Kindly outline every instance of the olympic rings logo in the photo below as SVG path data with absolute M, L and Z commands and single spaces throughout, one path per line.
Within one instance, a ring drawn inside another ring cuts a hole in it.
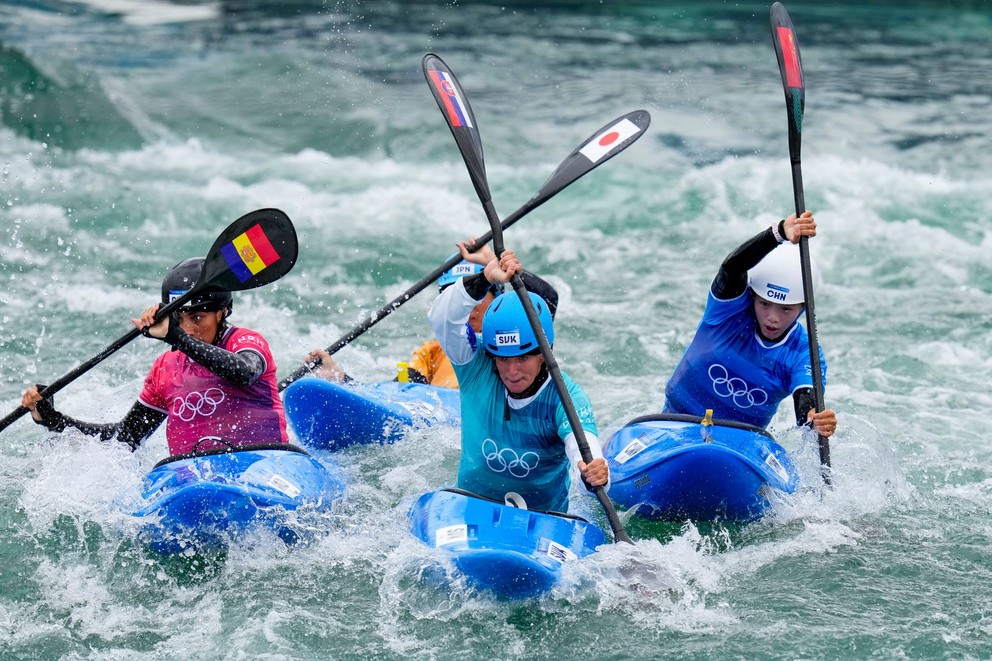
M 519 456 L 513 448 L 506 448 L 500 449 L 492 439 L 486 439 L 482 446 L 482 452 L 489 469 L 497 473 L 507 472 L 512 476 L 519 479 L 527 477 L 531 471 L 535 469 L 539 462 L 539 456 L 536 452 L 528 451 Z
M 720 364 L 712 364 L 708 370 L 708 374 L 712 382 L 714 392 L 721 398 L 731 398 L 735 406 L 740 409 L 746 409 L 756 406 L 762 406 L 768 401 L 769 397 L 766 391 L 760 388 L 749 388 L 747 382 L 737 377 L 730 378 L 727 368 Z
M 224 392 L 218 388 L 209 388 L 204 393 L 192 392 L 184 397 L 175 397 L 171 412 L 185 422 L 191 422 L 197 415 L 210 416 L 216 411 L 218 405 L 225 400 Z

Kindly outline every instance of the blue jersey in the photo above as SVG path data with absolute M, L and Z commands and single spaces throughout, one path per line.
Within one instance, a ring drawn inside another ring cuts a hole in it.
M 813 386 L 807 331 L 798 322 L 777 341 L 770 343 L 760 338 L 757 332 L 750 290 L 728 301 L 718 299 L 710 292 L 704 314 L 693 339 L 666 386 L 665 412 L 703 416 L 707 409 L 712 409 L 714 418 L 743 422 L 764 428 L 770 423 L 781 401 L 800 388 Z M 821 348 L 819 357 L 825 384 L 826 362 Z

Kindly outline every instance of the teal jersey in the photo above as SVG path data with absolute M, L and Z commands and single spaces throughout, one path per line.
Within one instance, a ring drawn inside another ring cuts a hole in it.
M 453 365 L 460 385 L 462 422 L 461 454 L 457 486 L 484 496 L 501 500 L 507 492 L 518 492 L 532 509 L 567 512 L 570 482 L 568 458 L 565 449 L 565 440 L 571 433 L 571 428 L 561 401 L 550 377 L 539 392 L 523 407 L 516 409 L 510 406 L 505 387 L 496 372 L 494 362 L 483 350 L 476 350 L 469 363 Z M 590 434 L 598 434 L 590 402 L 582 388 L 566 375 L 561 374 L 584 430 Z

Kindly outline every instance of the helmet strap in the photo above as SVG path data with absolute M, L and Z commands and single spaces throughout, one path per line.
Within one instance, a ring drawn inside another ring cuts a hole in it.
M 219 346 L 224 335 L 229 326 L 227 319 L 231 313 L 231 308 L 224 308 L 224 313 L 218 324 L 217 332 L 213 342 L 214 345 Z

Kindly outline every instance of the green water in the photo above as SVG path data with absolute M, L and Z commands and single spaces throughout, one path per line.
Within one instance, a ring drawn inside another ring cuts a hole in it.
M 798 463 L 807 486 L 758 523 L 737 526 L 629 523 L 637 546 L 612 546 L 567 567 L 560 585 L 542 599 L 508 605 L 456 582 L 443 589 L 420 579 L 437 556 L 406 533 L 406 510 L 416 495 L 453 481 L 459 452 L 456 433 L 416 431 L 396 445 L 351 449 L 335 457 L 350 487 L 344 509 L 311 546 L 290 549 L 261 533 L 218 558 L 160 558 L 141 546 L 128 513 L 138 502 L 142 477 L 167 452 L 161 431 L 135 454 L 72 434 L 53 439 L 25 420 L 0 433 L 0 659 L 544 659 L 548 658 L 981 659 L 992 658 L 992 475 L 984 414 L 992 405 L 986 378 L 992 367 L 990 94 L 992 11 L 985 3 L 796 2 L 788 4 L 801 45 L 807 88 L 802 157 L 806 199 L 821 228 L 811 247 L 825 278 L 817 294 L 817 321 L 829 366 L 827 397 L 842 425 L 832 444 L 835 489 L 818 486 L 815 443 L 791 429 L 786 405 L 772 429 Z M 528 199 L 567 154 L 604 123 L 636 108 L 650 111 L 653 124 L 640 142 L 521 221 L 505 237 L 527 267 L 549 278 L 561 293 L 555 356 L 590 395 L 604 438 L 629 418 L 660 409 L 664 384 L 693 333 L 718 262 L 739 242 L 788 212 L 792 203 L 784 104 L 763 3 L 528 3 L 242 2 L 191 5 L 0 2 L 0 400 L 11 411 L 28 383 L 51 381 L 128 331 L 128 319 L 156 297 L 163 272 L 186 255 L 203 254 L 223 226 L 250 209 L 278 206 L 292 217 L 302 241 L 296 270 L 276 285 L 238 296 L 235 321 L 267 336 L 283 377 L 315 346 L 325 346 L 450 256 L 455 242 L 488 229 L 478 200 L 419 69 L 424 52 L 437 52 L 456 71 L 478 119 L 494 203 L 504 217 Z M 87 420 L 114 420 L 129 408 L 160 345 L 139 339 L 58 395 L 60 409 Z M 428 333 L 423 293 L 336 356 L 349 373 L 362 380 L 386 380 Z

